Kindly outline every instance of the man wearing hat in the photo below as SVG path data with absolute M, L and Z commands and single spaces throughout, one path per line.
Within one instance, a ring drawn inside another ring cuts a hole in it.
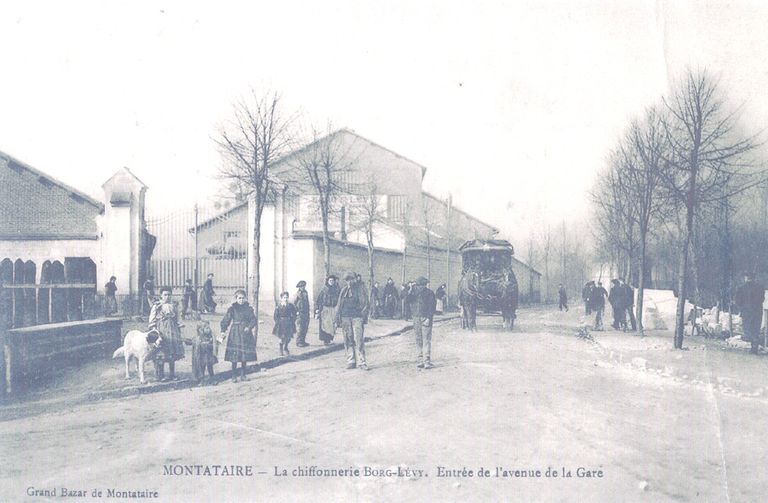
M 745 282 L 737 291 L 735 295 L 735 301 L 740 311 L 742 319 L 742 323 L 744 331 L 744 339 L 751 343 L 751 354 L 757 354 L 761 340 L 760 339 L 760 333 L 765 295 L 765 289 L 763 285 L 754 281 L 754 275 L 750 272 L 745 272 Z
M 429 280 L 423 276 L 418 278 L 408 293 L 407 300 L 413 319 L 413 324 L 418 350 L 418 363 L 417 367 L 427 369 L 433 368 L 431 361 L 431 345 L 433 318 L 435 313 L 436 305 L 436 298 L 434 292 L 428 288 Z
M 310 317 L 310 307 L 308 294 L 306 290 L 306 281 L 302 280 L 297 283 L 296 287 L 298 289 L 293 303 L 297 310 L 297 319 L 296 323 L 297 333 L 296 347 L 306 347 L 310 345 L 305 341 L 307 333 Z
M 336 315 L 336 325 L 341 327 L 343 332 L 347 364 L 347 369 L 359 368 L 363 370 L 369 370 L 366 361 L 364 343 L 363 320 L 367 318 L 369 307 L 369 301 L 362 282 L 356 282 L 356 274 L 349 272 L 344 275 L 346 285 L 341 289 Z

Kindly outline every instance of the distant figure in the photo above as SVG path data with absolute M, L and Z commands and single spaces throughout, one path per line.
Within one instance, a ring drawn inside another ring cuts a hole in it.
M 117 286 L 116 285 L 116 276 L 111 276 L 108 283 L 105 284 L 105 315 L 109 316 L 118 312 L 118 308 L 116 297 Z
M 419 277 L 415 284 L 410 290 L 407 300 L 411 307 L 411 311 L 413 315 L 413 325 L 418 351 L 418 368 L 430 369 L 434 366 L 431 361 L 431 347 L 433 320 L 435 312 L 436 300 L 435 294 L 428 288 L 429 280 L 424 277 Z
M 626 330 L 626 316 L 625 293 L 618 279 L 612 279 L 610 292 L 608 296 L 608 300 L 612 307 L 613 313 L 613 320 L 612 327 L 616 330 L 622 329 Z
M 745 274 L 745 280 L 744 284 L 740 286 L 735 295 L 735 301 L 739 309 L 741 314 L 745 340 L 751 343 L 751 354 L 757 354 L 761 343 L 760 332 L 763 310 L 763 305 L 765 298 L 765 287 L 761 284 L 754 281 L 754 276 L 750 271 Z
M 565 289 L 563 285 L 559 284 L 558 292 L 559 302 L 559 310 L 568 312 L 567 298 L 567 294 Z
M 447 298 L 446 287 L 447 289 L 445 282 L 438 287 L 435 293 L 436 301 L 436 314 L 443 315 L 447 308 L 446 303 Z
M 213 286 L 213 279 L 214 275 L 213 273 L 209 273 L 203 287 L 200 297 L 199 307 L 201 312 L 214 314 L 216 309 L 217 304 L 214 300 L 214 296 L 215 294 Z
M 290 355 L 288 345 L 293 336 L 296 332 L 296 328 L 297 314 L 296 307 L 288 301 L 290 296 L 288 292 L 281 292 L 279 302 L 275 309 L 274 316 L 274 323 L 273 334 L 277 336 L 280 341 L 280 356 Z
M 400 296 L 401 301 L 402 317 L 403 320 L 411 320 L 412 316 L 410 305 L 406 300 L 414 284 L 412 281 L 410 281 L 402 285 Z
M 589 303 L 592 311 L 596 312 L 594 330 L 603 330 L 603 314 L 605 307 L 605 300 L 609 294 L 602 285 L 602 282 L 598 281 L 597 285 L 591 290 Z
M 330 345 L 335 335 L 336 329 L 335 321 L 336 315 L 336 310 L 339 298 L 340 289 L 337 283 L 338 278 L 334 275 L 330 275 L 326 280 L 326 284 L 316 299 L 315 308 L 315 312 L 319 319 L 319 339 L 326 345 Z
M 143 306 L 142 311 L 144 315 L 149 315 L 152 306 L 155 302 L 155 288 L 153 278 L 153 276 L 149 275 L 143 285 L 143 301 L 142 299 Z
M 187 316 L 191 307 L 192 312 L 197 310 L 197 302 L 196 293 L 193 284 L 192 279 L 186 279 L 182 299 L 182 315 L 183 317 Z
M 306 337 L 309 325 L 310 313 L 310 303 L 308 294 L 306 290 L 306 281 L 302 280 L 297 283 L 296 287 L 298 290 L 294 302 L 297 312 L 297 336 L 296 347 L 306 347 L 310 345 L 306 341 Z
M 399 296 L 393 280 L 392 278 L 388 278 L 383 291 L 383 312 L 384 316 L 390 319 L 394 318 L 396 314 L 397 306 L 399 300 Z
M 591 295 L 592 290 L 595 286 L 595 281 L 588 281 L 584 286 L 582 290 L 582 298 L 584 303 L 585 309 L 585 315 L 588 316 L 590 315 L 592 310 L 591 305 L 589 300 Z

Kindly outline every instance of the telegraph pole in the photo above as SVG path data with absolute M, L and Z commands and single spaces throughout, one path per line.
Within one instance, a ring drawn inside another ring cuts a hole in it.
M 450 287 L 450 271 L 451 267 L 450 262 L 451 233 L 451 227 L 450 223 L 451 215 L 452 197 L 449 191 L 447 199 L 446 228 L 446 304 L 448 304 Z M 443 307 L 447 311 L 447 305 Z

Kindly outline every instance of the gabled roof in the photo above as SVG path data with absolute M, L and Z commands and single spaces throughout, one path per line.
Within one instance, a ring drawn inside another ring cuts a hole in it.
M 401 159 L 418 166 L 421 170 L 423 178 L 426 173 L 427 168 L 421 164 L 414 161 L 361 135 L 350 129 L 346 128 L 340 128 L 322 137 L 310 142 L 298 149 L 293 151 L 279 159 L 275 164 L 278 165 L 285 162 L 316 144 L 331 138 L 340 134 L 346 134 L 351 135 L 375 147 L 385 151 Z
M 114 180 L 115 178 L 125 176 L 124 173 L 128 175 L 129 177 L 137 182 L 144 188 L 149 187 L 142 181 L 127 167 L 123 167 L 122 169 L 118 171 L 103 184 L 102 183 L 102 187 L 104 187 Z
M 0 158 L 4 158 L 7 162 L 9 167 L 15 171 L 25 170 L 38 178 L 41 183 L 55 186 L 75 197 L 81 199 L 102 211 L 104 210 L 104 205 L 86 194 L 68 185 L 53 177 L 38 170 L 10 155 L 0 151 Z
M 89 196 L 22 162 L 0 151 L 0 184 L 3 188 L 0 198 L 0 240 L 18 241 L 29 240 L 94 240 L 98 238 L 97 217 L 104 212 L 104 205 Z

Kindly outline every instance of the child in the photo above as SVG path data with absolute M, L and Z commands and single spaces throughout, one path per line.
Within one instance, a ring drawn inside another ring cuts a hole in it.
M 163 287 L 160 292 L 161 296 L 159 301 L 153 304 L 149 316 L 149 330 L 154 329 L 158 331 L 162 342 L 155 362 L 156 378 L 165 381 L 164 370 L 164 362 L 168 361 L 169 371 L 168 381 L 176 379 L 175 370 L 175 361 L 184 358 L 184 345 L 178 321 L 178 309 L 176 303 L 171 300 L 172 292 L 171 287 Z
M 275 310 L 274 315 L 274 320 L 275 324 L 273 330 L 273 334 L 277 336 L 280 340 L 280 356 L 289 355 L 288 345 L 296 331 L 296 327 L 297 311 L 295 306 L 288 302 L 289 296 L 289 292 L 282 292 L 280 295 L 280 301 Z
M 232 363 L 232 381 L 237 382 L 237 362 L 241 362 L 240 381 L 246 381 L 246 361 L 257 361 L 256 344 L 256 339 L 252 332 L 257 323 L 257 319 L 252 308 L 246 300 L 246 294 L 244 290 L 236 290 L 235 295 L 235 301 L 229 308 L 220 325 L 222 334 L 229 328 L 224 359 Z
M 217 363 L 216 352 L 216 345 L 210 325 L 208 321 L 202 321 L 197 324 L 197 332 L 196 337 L 192 342 L 192 366 L 193 376 L 196 381 L 203 384 L 210 383 L 214 375 L 213 365 Z M 206 381 L 205 376 L 206 369 L 209 377 Z

